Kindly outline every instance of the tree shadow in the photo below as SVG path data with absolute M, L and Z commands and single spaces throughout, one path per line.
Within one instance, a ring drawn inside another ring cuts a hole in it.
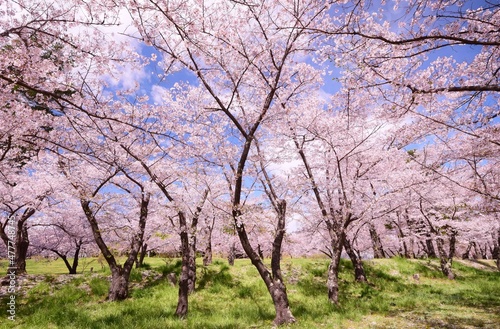
M 221 285 L 227 287 L 234 287 L 236 284 L 236 282 L 230 273 L 230 269 L 227 265 L 223 264 L 218 269 L 212 266 L 203 266 L 201 269 L 201 275 L 197 282 L 197 289 L 204 289 L 209 286 L 216 285 Z

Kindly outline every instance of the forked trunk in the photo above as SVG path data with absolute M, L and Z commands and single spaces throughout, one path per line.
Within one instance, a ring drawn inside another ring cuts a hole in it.
M 59 252 L 59 251 L 55 249 L 50 249 L 55 253 L 62 259 L 66 266 L 69 272 L 69 274 L 77 274 L 77 270 L 79 258 L 79 254 L 81 246 L 81 245 L 82 244 L 77 244 L 76 249 L 73 260 L 73 264 L 71 265 L 68 260 L 66 255 Z M 81 243 L 81 239 L 80 242 Z
M 77 270 L 79 262 L 79 256 L 81 248 L 82 243 L 83 243 L 81 238 L 76 244 L 76 248 L 73 260 L 73 263 L 70 269 L 69 269 L 70 274 L 77 274 Z
M 144 263 L 144 259 L 146 255 L 147 251 L 147 245 L 145 242 L 141 247 L 138 258 L 137 257 L 136 264 L 136 268 L 138 268 L 142 267 Z
M 236 228 L 243 248 L 249 258 L 258 271 L 266 286 L 272 298 L 276 313 L 274 324 L 278 326 L 280 325 L 293 323 L 296 321 L 290 309 L 285 285 L 282 276 L 280 266 L 282 242 L 285 231 L 285 225 L 286 203 L 284 200 L 278 200 L 277 205 L 278 221 L 276 235 L 274 239 L 271 260 L 271 272 L 267 269 L 262 260 L 250 244 L 244 225 L 236 222 Z M 235 219 L 239 218 L 241 214 L 236 210 L 233 214 Z
M 346 238 L 344 241 L 344 246 L 347 253 L 348 254 L 353 265 L 355 281 L 358 282 L 367 282 L 367 281 L 362 261 L 358 254 L 356 252 L 352 247 L 350 241 Z
M 132 239 L 129 254 L 123 266 L 119 264 L 111 251 L 104 241 L 94 212 L 90 206 L 90 201 L 82 198 L 80 201 L 82 208 L 92 229 L 95 241 L 111 270 L 112 278 L 108 296 L 108 300 L 115 301 L 126 299 L 128 296 L 128 285 L 130 274 L 137 257 L 140 247 L 142 246 L 146 222 L 148 214 L 148 206 L 150 198 L 150 193 L 143 193 L 140 208 L 140 213 L 138 226 L 138 230 Z

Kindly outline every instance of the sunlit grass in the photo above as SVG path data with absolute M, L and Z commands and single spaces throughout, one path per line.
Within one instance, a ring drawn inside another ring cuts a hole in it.
M 450 328 L 500 328 L 500 273 L 477 269 L 455 262 L 454 269 L 457 274 L 457 281 L 448 281 L 436 268 L 438 261 L 395 259 L 365 261 L 369 284 L 353 283 L 352 266 L 348 261 L 342 261 L 340 280 L 340 306 L 330 305 L 327 299 L 325 283 L 328 259 L 283 259 L 282 269 L 286 280 L 292 312 L 299 321 L 289 328 Z M 172 286 L 164 278 L 146 284 L 144 288 L 131 288 L 131 297 L 126 301 L 113 303 L 105 301 L 109 283 L 106 276 L 110 271 L 86 271 L 66 284 L 53 290 L 54 282 L 58 275 L 66 272 L 63 263 L 29 260 L 27 272 L 48 275 L 23 297 L 18 297 L 17 318 L 13 324 L 6 316 L 0 319 L 0 328 L 271 328 L 274 315 L 274 309 L 266 288 L 255 269 L 248 260 L 237 260 L 234 267 L 228 266 L 226 260 L 218 259 L 208 267 L 198 266 L 197 292 L 190 296 L 189 315 L 186 320 L 179 320 L 174 315 L 177 299 L 177 287 Z M 180 272 L 180 261 L 157 258 L 147 258 L 148 268 L 165 274 Z M 134 270 L 132 282 L 137 283 L 141 278 L 141 270 Z M 6 314 L 5 299 L 0 306 L 0 313 Z M 412 277 L 417 272 L 420 276 L 418 281 Z

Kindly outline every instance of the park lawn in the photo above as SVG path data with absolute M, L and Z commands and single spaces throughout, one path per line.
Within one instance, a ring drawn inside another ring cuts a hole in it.
M 85 273 L 77 275 L 66 284 L 54 284 L 56 278 L 67 271 L 61 260 L 51 261 L 38 259 L 28 261 L 27 269 L 30 274 L 44 275 L 44 279 L 24 295 L 17 297 L 16 318 L 14 322 L 7 319 L 6 304 L 8 299 L 4 298 L 0 306 L 0 328 L 240 328 L 271 328 L 274 312 L 271 300 L 257 272 L 248 259 L 236 260 L 235 267 L 229 267 L 224 259 L 217 259 L 208 267 L 198 266 L 197 290 L 190 298 L 188 319 L 178 320 L 174 315 L 177 298 L 177 287 L 172 286 L 163 278 L 151 280 L 143 287 L 138 287 L 142 277 L 140 270 L 134 270 L 131 277 L 131 296 L 128 300 L 110 303 L 105 300 L 109 284 L 106 278 L 109 271 L 102 269 L 95 259 L 83 259 L 81 263 Z M 477 263 L 457 261 L 453 265 L 458 278 L 450 282 L 438 271 L 438 260 L 409 260 L 398 258 L 365 261 L 369 284 L 353 283 L 351 263 L 343 259 L 340 277 L 340 306 L 331 305 L 327 300 L 325 284 L 328 260 L 320 258 L 306 259 L 285 259 L 282 263 L 292 311 L 298 322 L 288 328 L 351 328 L 355 329 L 374 328 L 448 328 L 460 329 L 471 328 L 500 329 L 500 273 L 494 270 L 493 262 Z M 180 261 L 176 259 L 146 258 L 148 274 L 153 270 L 165 274 L 180 271 Z M 413 279 L 415 273 L 419 273 L 419 280 Z M 94 267 L 94 273 L 90 273 L 90 267 Z

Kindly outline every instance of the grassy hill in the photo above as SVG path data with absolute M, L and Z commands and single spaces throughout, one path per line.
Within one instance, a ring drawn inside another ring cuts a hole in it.
M 82 260 L 83 274 L 68 276 L 62 261 L 29 260 L 27 268 L 30 275 L 28 281 L 21 281 L 22 294 L 16 298 L 16 322 L 9 321 L 6 306 L 9 296 L 4 296 L 0 305 L 0 328 L 149 328 L 271 328 L 274 315 L 273 305 L 264 285 L 249 260 L 237 260 L 234 267 L 229 267 L 224 260 L 217 260 L 208 267 L 198 266 L 197 290 L 190 298 L 188 320 L 179 320 L 174 315 L 178 288 L 168 283 L 164 276 L 170 272 L 180 272 L 180 261 L 149 257 L 147 269 L 132 272 L 131 299 L 113 304 L 105 300 L 109 286 L 106 269 L 102 270 L 94 258 Z M 332 306 L 327 299 L 325 283 L 328 259 L 284 259 L 282 266 L 286 279 L 292 311 L 298 322 L 289 328 L 419 328 L 479 328 L 500 329 L 500 273 L 495 271 L 492 262 L 454 261 L 454 268 L 458 278 L 450 282 L 440 273 L 437 260 L 382 259 L 364 262 L 370 284 L 353 283 L 352 267 L 349 261 L 342 261 L 340 306 Z M 8 263 L 2 261 L 0 270 L 5 269 Z M 413 277 L 418 274 L 418 280 Z

